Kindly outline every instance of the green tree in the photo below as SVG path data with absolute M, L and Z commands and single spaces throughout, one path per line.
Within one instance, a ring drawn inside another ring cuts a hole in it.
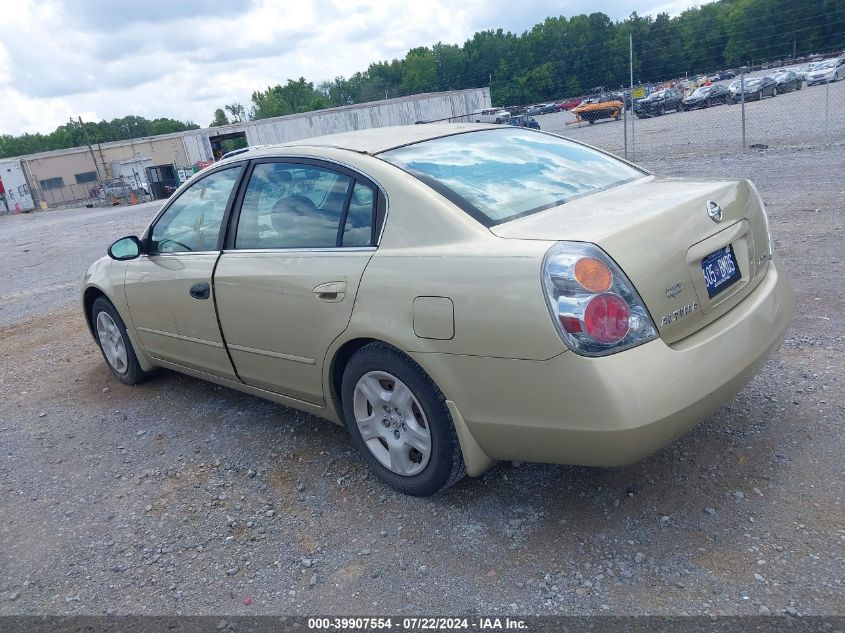
M 221 126 L 228 125 L 230 122 L 222 108 L 215 109 L 214 117 L 212 121 L 209 125 L 209 127 L 217 127 Z
M 245 106 L 240 103 L 236 102 L 231 104 L 224 106 L 225 110 L 229 113 L 230 117 L 229 118 L 230 122 L 235 123 L 243 122 L 249 119 Z
M 429 48 L 420 47 L 409 51 L 404 60 L 402 81 L 400 85 L 401 94 L 411 94 L 436 90 L 437 82 L 437 63 L 434 55 Z

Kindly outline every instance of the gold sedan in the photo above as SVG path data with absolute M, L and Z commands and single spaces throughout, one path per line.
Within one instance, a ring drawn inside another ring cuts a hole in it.
M 746 384 L 782 340 L 793 313 L 793 293 L 773 252 L 767 217 L 760 197 L 749 180 L 661 178 L 603 152 L 553 134 L 502 126 L 435 124 L 362 131 L 249 150 L 222 161 L 194 176 L 171 197 L 142 236 L 119 239 L 86 273 L 82 287 L 83 312 L 113 374 L 125 384 L 138 383 L 160 366 L 266 398 L 346 425 L 357 448 L 384 482 L 407 494 L 430 495 L 503 459 L 602 466 L 629 463 L 651 454 L 708 417 Z

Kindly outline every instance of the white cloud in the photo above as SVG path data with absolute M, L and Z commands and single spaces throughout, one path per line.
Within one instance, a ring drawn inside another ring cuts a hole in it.
M 551 15 L 570 15 L 597 10 L 588 0 L 524 0 L 517 4 L 502 0 L 427 0 L 419 3 L 400 0 L 257 0 L 222 3 L 215 0 L 149 0 L 142 2 L 115 2 L 111 0 L 17 0 L 4 6 L 3 40 L 0 44 L 0 133 L 49 132 L 79 113 L 88 120 L 136 114 L 151 118 L 166 116 L 207 125 L 217 107 L 237 101 L 248 103 L 252 91 L 302 76 L 315 83 L 365 69 L 373 61 L 401 57 L 411 47 L 430 45 L 438 41 L 461 44 L 476 31 L 495 27 L 520 33 Z M 624 0 L 602 9 L 618 20 L 637 10 L 641 15 L 654 12 L 633 0 Z M 645 0 L 655 7 L 675 13 L 689 6 L 687 1 Z

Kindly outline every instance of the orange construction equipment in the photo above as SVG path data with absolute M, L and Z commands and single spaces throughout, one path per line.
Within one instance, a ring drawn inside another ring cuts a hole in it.
M 596 120 L 612 118 L 618 120 L 622 114 L 623 108 L 623 103 L 609 96 L 603 95 L 599 97 L 595 97 L 586 100 L 576 107 L 570 110 L 576 117 L 575 121 L 568 122 L 567 125 L 586 121 L 590 124 L 594 124 Z

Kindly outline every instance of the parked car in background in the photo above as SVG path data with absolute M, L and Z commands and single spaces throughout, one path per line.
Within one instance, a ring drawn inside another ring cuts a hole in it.
M 730 70 L 724 70 L 726 71 L 721 71 L 719 74 L 721 80 L 732 79 L 736 77 L 736 73 L 734 71 Z
M 803 79 L 799 74 L 792 70 L 781 70 L 773 73 L 772 78 L 776 81 L 778 93 L 783 93 L 801 89 L 803 85 Z
M 510 111 L 500 108 L 491 108 L 489 109 L 485 109 L 477 110 L 470 114 L 471 121 L 478 123 L 493 123 L 498 124 L 505 123 L 510 118 L 512 113 Z
M 782 342 L 794 310 L 793 291 L 774 250 L 763 200 L 749 180 L 662 178 L 587 145 L 544 132 L 467 124 L 434 124 L 422 126 L 384 127 L 303 140 L 239 154 L 202 171 L 180 188 L 141 235 L 120 238 L 84 273 L 80 310 L 111 374 L 124 384 L 139 384 L 157 367 L 174 370 L 346 425 L 351 444 L 385 484 L 410 495 L 431 495 L 469 475 L 480 475 L 499 459 L 608 467 L 639 461 L 694 428 L 740 391 Z M 86 367 L 85 377 L 99 389 L 104 378 Z M 177 400 L 185 382 L 171 382 L 166 387 Z M 200 420 L 204 435 L 213 434 L 212 419 Z M 134 398 L 154 397 L 160 388 L 139 391 Z M 333 452 L 345 450 L 332 433 Z M 286 460 L 295 478 L 296 459 Z M 268 407 L 268 417 L 285 415 Z
M 519 127 L 535 129 L 540 130 L 540 125 L 531 115 L 525 114 L 516 116 L 510 117 L 507 123 L 507 125 Z
M 802 78 L 802 79 L 806 81 L 807 75 L 818 67 L 819 62 L 810 62 L 804 66 L 797 69 L 796 71 Z
M 825 83 L 831 83 L 845 78 L 845 57 L 841 57 L 822 62 L 812 71 L 807 74 L 806 79 L 807 85 L 810 86 Z
M 559 103 L 558 106 L 559 110 L 570 110 L 576 107 L 582 103 L 582 99 L 579 97 L 574 97 L 565 100 Z
M 634 112 L 638 118 L 643 118 L 663 115 L 667 112 L 672 111 L 683 111 L 684 107 L 682 94 L 679 91 L 672 88 L 666 88 L 652 93 L 643 99 L 638 100 L 634 102 Z
M 729 96 L 728 88 L 721 84 L 712 84 L 714 85 L 700 87 L 695 90 L 689 95 L 683 99 L 683 105 L 685 109 L 705 108 L 720 104 L 726 104 Z
M 744 79 L 744 100 L 747 101 L 759 100 L 767 96 L 776 96 L 778 92 L 777 87 L 777 82 L 771 77 L 767 76 Z M 743 86 L 740 79 L 731 83 L 729 88 L 730 92 L 730 103 L 741 103 L 743 96 Z

